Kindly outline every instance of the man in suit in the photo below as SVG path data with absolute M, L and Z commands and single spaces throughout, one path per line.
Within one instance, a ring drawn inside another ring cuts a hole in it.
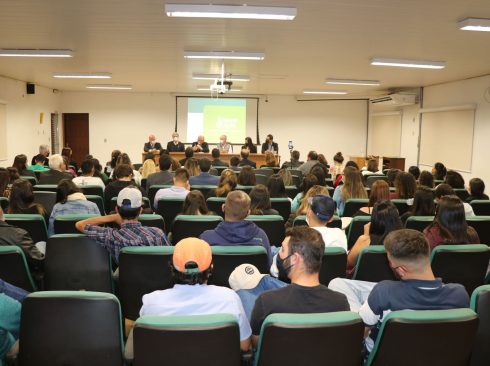
M 203 135 L 199 135 L 197 141 L 192 143 L 192 148 L 194 152 L 198 152 L 209 153 L 209 148 L 208 143 L 204 141 L 204 137 Z
M 170 171 L 171 164 L 171 160 L 170 155 L 164 154 L 160 156 L 159 165 L 161 171 L 148 175 L 147 180 L 146 189 L 148 193 L 150 187 L 153 185 L 173 185 L 173 176 Z
M 48 157 L 50 154 L 50 150 L 48 145 L 43 144 L 39 146 L 39 154 L 44 156 L 45 158 L 44 162 L 44 166 L 48 167 L 49 165 L 49 161 Z M 36 165 L 36 163 L 35 159 L 37 155 L 32 158 L 31 165 Z
M 271 151 L 277 154 L 278 152 L 278 144 L 273 141 L 273 136 L 270 134 L 268 134 L 266 138 L 266 142 L 262 144 L 261 153 L 263 154 L 267 151 Z
M 155 135 L 151 134 L 149 136 L 149 142 L 145 143 L 144 146 L 144 151 L 147 152 L 152 152 L 159 151 L 159 153 L 162 149 L 161 143 L 157 142 L 156 143 L 156 139 Z
M 241 152 L 241 157 L 242 159 L 238 165 L 240 167 L 248 165 L 255 169 L 256 167 L 256 163 L 248 159 L 249 155 L 249 150 L 245 149 L 242 149 Z
M 214 148 L 211 153 L 213 158 L 212 165 L 214 167 L 220 167 L 220 166 L 224 167 L 228 167 L 229 165 L 229 164 L 225 162 L 220 160 L 220 152 L 218 148 Z
M 51 156 L 49 163 L 50 170 L 45 172 L 41 173 L 40 178 L 38 184 L 58 184 L 62 179 L 66 179 L 73 180 L 73 175 L 66 171 L 67 168 L 65 164 L 62 155 L 56 154 Z
M 201 172 L 200 176 L 191 176 L 189 179 L 191 186 L 196 185 L 213 185 L 217 186 L 221 177 L 210 175 L 209 171 L 211 167 L 211 160 L 207 158 L 203 158 L 199 160 L 199 164 Z
M 172 135 L 172 141 L 169 141 L 167 144 L 167 151 L 170 152 L 184 152 L 185 150 L 185 148 L 184 143 L 180 142 L 179 139 L 179 134 L 176 132 L 175 131 Z

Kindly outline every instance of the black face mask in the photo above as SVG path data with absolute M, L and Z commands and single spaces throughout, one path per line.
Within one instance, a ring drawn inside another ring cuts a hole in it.
M 285 266 L 285 261 L 289 259 L 292 255 L 292 254 L 283 259 L 281 258 L 279 254 L 276 257 L 276 265 L 278 269 L 278 278 L 283 281 L 289 282 L 289 280 L 288 276 L 291 270 L 292 266 L 293 265 L 287 264 Z

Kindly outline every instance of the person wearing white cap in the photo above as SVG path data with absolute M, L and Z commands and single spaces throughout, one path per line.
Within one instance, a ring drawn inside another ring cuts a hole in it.
M 261 274 L 257 267 L 251 264 L 246 263 L 240 265 L 230 274 L 229 281 L 230 286 L 237 294 L 242 302 L 247 318 L 250 320 L 253 307 L 258 296 L 265 291 L 281 288 L 287 285 L 285 282 L 266 274 Z
M 161 228 L 143 226 L 137 219 L 143 210 L 142 194 L 138 188 L 133 186 L 129 186 L 120 191 L 117 198 L 116 214 L 101 216 L 79 221 L 76 224 L 76 228 L 83 233 L 109 251 L 115 263 L 118 263 L 119 255 L 122 248 L 129 246 L 154 246 L 171 245 Z M 120 228 L 105 227 L 97 226 L 109 223 L 114 223 L 119 224 Z

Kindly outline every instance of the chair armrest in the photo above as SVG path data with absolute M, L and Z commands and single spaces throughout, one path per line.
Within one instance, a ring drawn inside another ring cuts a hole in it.
M 6 365 L 9 366 L 17 366 L 18 364 L 19 345 L 19 341 L 18 339 L 7 353 L 5 357 Z
M 249 351 L 241 351 L 241 366 L 252 366 L 253 364 L 253 358 L 254 354 L 252 350 L 247 350 Z
M 124 359 L 126 364 L 128 365 L 132 365 L 134 360 L 134 356 L 133 337 L 133 329 L 131 329 L 131 330 L 126 341 L 124 353 Z

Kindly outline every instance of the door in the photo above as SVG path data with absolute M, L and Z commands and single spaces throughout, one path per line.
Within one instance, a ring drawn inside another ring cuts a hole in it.
M 63 116 L 63 146 L 72 148 L 72 160 L 76 162 L 79 167 L 81 163 L 89 153 L 89 113 L 64 113 Z

